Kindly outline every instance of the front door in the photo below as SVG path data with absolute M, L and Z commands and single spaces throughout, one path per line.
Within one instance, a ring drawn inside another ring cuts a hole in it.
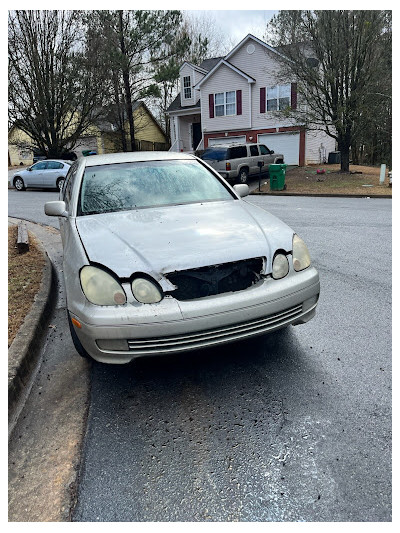
M 192 126 L 192 142 L 193 150 L 196 150 L 202 138 L 201 127 L 201 123 L 193 123 Z
M 24 177 L 25 184 L 27 187 L 32 186 L 41 187 L 43 184 L 43 173 L 47 166 L 47 161 L 41 161 L 29 167 L 31 169 L 26 176 L 26 181 Z

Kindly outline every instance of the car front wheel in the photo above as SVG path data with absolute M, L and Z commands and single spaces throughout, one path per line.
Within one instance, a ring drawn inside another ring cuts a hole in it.
M 24 182 L 21 177 L 16 177 L 14 180 L 14 184 L 15 188 L 19 191 L 24 191 L 26 188 Z
M 247 183 L 248 175 L 248 171 L 245 169 L 241 169 L 239 172 L 238 179 L 238 183 L 245 184 Z

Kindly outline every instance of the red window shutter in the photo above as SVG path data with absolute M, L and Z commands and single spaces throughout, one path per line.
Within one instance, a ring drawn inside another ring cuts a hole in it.
M 291 108 L 292 110 L 296 110 L 297 108 L 297 83 L 291 83 Z
M 236 101 L 237 115 L 242 115 L 242 90 L 237 90 L 236 93 Z
M 260 113 L 265 113 L 266 109 L 266 89 L 267 88 L 263 87 L 261 88 L 260 89 Z
M 209 118 L 214 118 L 214 96 L 213 94 L 209 94 Z

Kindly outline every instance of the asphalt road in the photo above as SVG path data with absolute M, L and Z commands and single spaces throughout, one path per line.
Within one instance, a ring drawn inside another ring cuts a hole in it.
M 308 324 L 224 348 L 184 355 L 139 360 L 128 366 L 115 367 L 93 364 L 91 368 L 91 397 L 74 521 L 391 521 L 391 199 L 264 197 L 247 200 L 267 209 L 287 222 L 308 244 L 314 264 L 320 271 L 321 295 L 316 317 Z M 45 200 L 57 198 L 57 193 L 28 191 L 23 193 L 9 192 L 9 214 L 48 223 L 51 219 L 40 213 Z M 63 341 L 54 337 L 53 349 L 63 353 Z

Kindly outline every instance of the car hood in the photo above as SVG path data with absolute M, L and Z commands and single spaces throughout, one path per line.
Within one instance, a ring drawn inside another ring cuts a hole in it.
M 124 212 L 108 213 L 76 217 L 76 225 L 89 261 L 101 264 L 107 267 L 120 277 L 128 278 L 135 272 L 147 272 L 161 282 L 166 273 L 256 257 L 267 257 L 267 272 L 271 271 L 271 257 L 277 249 L 291 250 L 293 231 L 286 224 L 267 212 L 242 200 L 150 208 Z

